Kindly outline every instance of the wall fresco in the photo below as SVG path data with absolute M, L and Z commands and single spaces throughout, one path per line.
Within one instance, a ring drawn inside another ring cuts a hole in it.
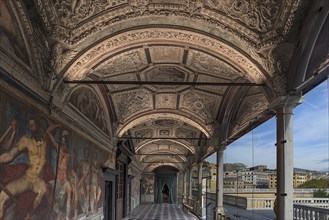
M 21 35 L 20 31 L 17 27 L 15 18 L 14 18 L 13 14 L 10 10 L 9 1 L 6 1 L 0 0 L 0 46 L 6 50 L 8 52 L 17 57 L 24 62 L 29 65 L 28 57 L 27 52 L 22 35 Z
M 46 219 L 78 219 L 82 217 L 94 217 L 102 214 L 103 210 L 104 181 L 101 169 L 110 154 L 77 134 L 64 125 L 58 123 L 39 112 L 31 106 L 23 103 L 0 90 L 0 197 L 0 219 Z

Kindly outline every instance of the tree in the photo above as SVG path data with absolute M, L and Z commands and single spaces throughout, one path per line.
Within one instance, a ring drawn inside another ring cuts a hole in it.
M 325 189 L 317 189 L 319 190 L 315 190 L 313 193 L 313 197 L 316 198 L 329 198 L 329 194 L 327 193 Z
M 307 181 L 299 187 L 302 188 L 329 188 L 329 180 L 321 178 L 322 179 L 314 179 Z

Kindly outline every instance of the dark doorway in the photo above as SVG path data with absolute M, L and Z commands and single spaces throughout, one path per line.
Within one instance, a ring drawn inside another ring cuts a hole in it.
M 118 172 L 110 168 L 103 168 L 104 182 L 104 206 L 103 204 L 104 212 L 104 220 L 115 220 L 115 211 L 116 213 L 115 206 L 115 195 L 116 175 L 118 175 Z
M 169 203 L 169 189 L 167 185 L 168 184 L 165 184 L 162 190 L 163 199 L 163 203 Z
M 114 209 L 113 202 L 113 181 L 105 181 L 105 198 L 104 215 L 104 219 L 107 220 L 113 220 L 112 217 L 112 213 L 114 212 L 113 207 Z

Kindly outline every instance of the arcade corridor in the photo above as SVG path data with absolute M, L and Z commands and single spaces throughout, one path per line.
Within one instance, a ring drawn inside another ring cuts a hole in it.
M 226 148 L 249 131 L 275 116 L 276 121 L 277 219 L 293 219 L 293 109 L 302 102 L 304 94 L 328 78 L 329 52 L 329 0 L 94 0 L 0 0 L 0 220 L 33 219 L 90 219 L 121 220 L 139 213 L 146 218 L 163 218 L 168 220 L 173 216 L 189 219 L 176 204 L 183 203 L 185 208 L 204 218 L 203 181 L 207 181 L 202 169 L 204 159 L 212 154 L 217 153 L 215 209 L 216 220 L 226 217 L 223 205 L 223 157 Z M 152 208 L 160 212 L 153 215 Z

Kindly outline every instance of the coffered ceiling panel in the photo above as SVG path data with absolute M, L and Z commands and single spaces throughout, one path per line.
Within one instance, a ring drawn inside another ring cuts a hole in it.
M 177 107 L 177 96 L 176 94 L 166 93 L 160 93 L 155 96 L 156 102 L 156 109 L 176 109 Z
M 136 90 L 127 91 L 120 93 L 116 93 L 112 95 L 115 108 L 117 116 L 119 120 L 119 121 L 123 121 L 141 112 L 147 111 L 153 109 L 153 97 L 151 93 L 147 90 L 145 89 L 134 89 Z
M 116 75 L 129 72 L 133 72 L 134 73 L 146 67 L 148 63 L 146 57 L 145 52 L 141 47 L 140 49 L 136 49 L 121 53 L 109 59 L 103 61 L 100 65 L 93 69 L 91 71 L 92 74 L 96 75 L 101 78 L 103 77 L 107 77 Z
M 232 81 L 234 81 L 238 78 L 244 76 L 239 71 L 232 66 L 222 60 L 208 54 L 193 50 L 189 50 L 189 52 L 187 62 L 187 66 L 197 72 L 202 73 L 209 74 L 218 77 Z
M 152 63 L 182 63 L 184 50 L 183 48 L 167 46 L 152 46 L 154 47 L 150 47 L 150 51 L 151 59 Z
M 221 101 L 221 97 L 200 91 L 194 90 L 186 92 L 183 92 L 180 97 L 180 104 L 179 109 L 190 113 L 196 117 L 199 118 L 207 124 L 215 121 L 217 114 Z

